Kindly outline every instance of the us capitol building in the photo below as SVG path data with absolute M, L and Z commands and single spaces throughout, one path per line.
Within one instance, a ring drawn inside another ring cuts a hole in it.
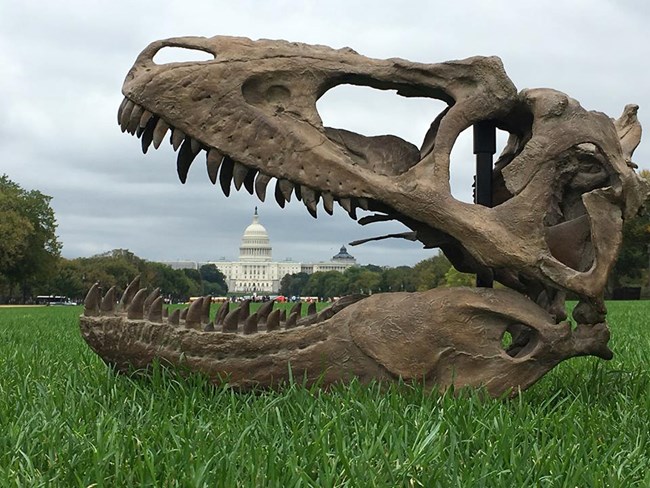
M 313 263 L 301 263 L 290 261 L 276 262 L 272 261 L 272 249 L 267 231 L 264 226 L 260 224 L 256 207 L 252 223 L 245 229 L 239 250 L 239 260 L 231 262 L 223 261 L 212 261 L 205 263 L 200 263 L 185 261 L 164 263 L 176 269 L 181 268 L 197 268 L 204 264 L 214 264 L 225 276 L 229 292 L 242 293 L 278 293 L 280 286 L 280 282 L 286 274 L 307 273 L 334 271 L 342 272 L 356 264 L 356 259 L 347 252 L 344 245 L 340 250 L 330 261 Z

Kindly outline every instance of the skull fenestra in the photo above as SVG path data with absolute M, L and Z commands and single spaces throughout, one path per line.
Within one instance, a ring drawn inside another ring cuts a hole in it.
M 209 297 L 193 303 L 182 317 L 164 314 L 157 290 L 149 294 L 135 281 L 125 292 L 116 310 L 114 289 L 103 298 L 97 286 L 90 291 L 80 325 L 85 339 L 107 362 L 120 368 L 145 367 L 156 358 L 186 366 L 240 387 L 279 385 L 292 373 L 325 384 L 357 377 L 364 381 L 392 379 L 423 380 L 430 387 L 484 386 L 492 396 L 528 387 L 560 361 L 580 354 L 611 358 L 603 293 L 620 247 L 623 221 L 634 216 L 649 194 L 648 184 L 636 174 L 631 157 L 641 138 L 635 105 L 628 105 L 619 120 L 582 108 L 577 101 L 553 89 L 516 90 L 497 57 L 478 57 L 435 64 L 420 64 L 401 59 L 373 60 L 350 50 L 278 41 L 225 37 L 183 37 L 152 42 L 137 58 L 124 83 L 118 118 L 122 130 L 140 137 L 143 151 L 159 146 L 167 133 L 178 155 L 177 172 L 183 183 L 196 156 L 205 150 L 208 177 L 226 193 L 243 187 L 264 201 L 268 184 L 275 178 L 274 196 L 280 207 L 295 196 L 315 218 L 319 203 L 331 215 L 336 201 L 355 220 L 357 208 L 371 213 L 358 220 L 361 224 L 396 219 L 410 229 L 400 237 L 420 241 L 426 248 L 440 248 L 458 270 L 492 278 L 503 285 L 502 289 L 464 288 L 346 298 L 323 312 L 301 318 L 298 309 L 285 318 L 271 308 L 251 314 L 247 303 L 232 311 L 223 308 L 213 323 L 208 320 Z M 433 121 L 420 148 L 393 135 L 367 137 L 342 129 L 323 127 L 315 102 L 326 92 L 342 83 L 395 91 L 403 97 L 431 97 L 448 103 Z M 492 168 L 490 206 L 468 204 L 455 199 L 450 192 L 450 153 L 460 133 L 475 124 L 488 124 L 509 133 L 507 145 Z M 210 53 L 214 60 L 158 64 L 152 58 L 164 47 L 181 47 Z M 564 310 L 567 292 L 579 300 L 572 311 L 574 325 Z M 505 333 L 512 335 L 512 345 L 501 345 Z

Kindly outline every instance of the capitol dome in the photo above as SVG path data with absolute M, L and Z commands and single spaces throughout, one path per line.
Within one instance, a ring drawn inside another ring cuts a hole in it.
M 266 262 L 272 260 L 272 248 L 270 244 L 270 240 L 267 232 L 264 226 L 259 223 L 259 218 L 256 207 L 254 212 L 253 221 L 245 230 L 241 242 L 239 260 L 244 261 Z

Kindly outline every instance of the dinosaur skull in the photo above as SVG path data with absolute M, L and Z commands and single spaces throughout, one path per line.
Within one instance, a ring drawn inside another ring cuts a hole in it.
M 411 229 L 402 236 L 420 241 L 427 247 L 440 247 L 459 270 L 493 274 L 498 281 L 531 299 L 558 323 L 566 318 L 564 298 L 567 291 L 580 297 L 572 315 L 580 325 L 604 327 L 603 290 L 621 244 L 623 219 L 634 216 L 650 191 L 646 182 L 637 176 L 630 158 L 640 136 L 635 106 L 629 106 L 616 122 L 602 113 L 587 111 L 569 96 L 551 89 L 529 89 L 518 92 L 497 57 L 478 57 L 436 64 L 419 64 L 400 59 L 379 60 L 367 58 L 348 48 L 339 49 L 288 42 L 227 37 L 181 37 L 153 42 L 140 54 L 125 80 L 118 120 L 123 130 L 139 136 L 145 153 L 152 143 L 157 149 L 168 130 L 174 150 L 178 150 L 177 171 L 183 183 L 197 154 L 205 149 L 208 175 L 214 184 L 218 179 L 225 194 L 242 186 L 264 200 L 270 180 L 276 179 L 274 195 L 281 207 L 295 195 L 315 218 L 319 202 L 330 215 L 336 201 L 355 219 L 357 207 L 377 213 L 360 219 L 360 223 L 395 219 Z M 392 135 L 366 137 L 346 130 L 324 127 L 315 104 L 326 91 L 340 84 L 363 85 L 409 97 L 431 97 L 449 104 L 433 121 L 420 148 Z M 449 178 L 450 153 L 460 133 L 476 123 L 489 123 L 510 134 L 508 143 L 493 169 L 493 207 L 466 204 L 451 197 Z M 207 61 L 155 64 L 153 57 L 164 47 L 179 47 L 208 52 L 215 58 Z M 517 347 L 525 347 L 526 332 L 513 326 Z M 606 342 L 606 334 L 593 332 Z

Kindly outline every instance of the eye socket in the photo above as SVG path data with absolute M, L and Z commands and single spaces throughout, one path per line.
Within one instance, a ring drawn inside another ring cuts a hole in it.
M 201 62 L 213 60 L 215 59 L 214 54 L 200 49 L 168 46 L 162 48 L 154 55 L 153 60 L 158 65 L 171 63 L 194 62 Z

